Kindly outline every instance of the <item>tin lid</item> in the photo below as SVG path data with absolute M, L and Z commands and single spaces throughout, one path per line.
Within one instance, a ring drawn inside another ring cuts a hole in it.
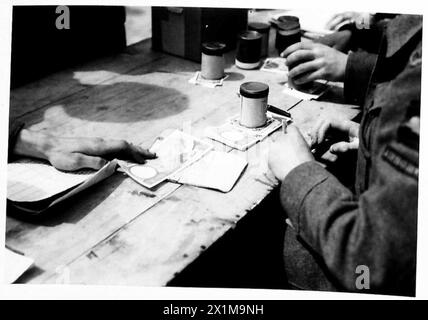
M 206 42 L 202 43 L 202 53 L 209 55 L 221 56 L 224 53 L 226 46 L 224 43 L 218 42 L 213 42 L 215 41 L 211 42 Z
M 259 82 L 246 82 L 240 85 L 240 94 L 245 97 L 250 98 L 262 98 L 268 96 L 269 91 L 269 87 L 267 84 Z
M 283 15 L 285 16 L 281 16 L 276 20 L 278 20 L 278 24 L 277 25 L 279 29 L 287 31 L 298 29 L 300 29 L 300 25 L 299 18 L 294 16 L 289 16 Z
M 254 30 L 259 32 L 260 33 L 268 33 L 270 29 L 270 25 L 265 23 L 259 22 L 253 22 L 248 25 L 248 29 L 250 30 Z
M 262 36 L 259 32 L 251 30 L 247 30 L 245 31 L 244 31 L 239 34 L 239 38 L 241 39 L 248 40 L 257 40 L 262 38 Z

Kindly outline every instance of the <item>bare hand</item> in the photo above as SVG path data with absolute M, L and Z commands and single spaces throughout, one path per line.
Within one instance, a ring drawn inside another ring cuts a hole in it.
M 371 14 L 356 12 L 349 11 L 347 12 L 339 13 L 334 15 L 326 24 L 326 28 L 330 30 L 337 30 L 342 26 L 346 24 L 353 23 L 355 22 L 360 23 L 365 19 L 369 19 L 370 15 Z
M 281 181 L 296 167 L 303 163 L 314 160 L 314 159 L 304 138 L 297 127 L 293 125 L 288 125 L 286 134 L 280 134 L 275 140 L 271 146 L 269 151 L 268 164 L 270 169 L 277 179 Z
M 144 163 L 146 159 L 151 159 L 157 156 L 147 150 L 131 144 L 123 140 L 117 140 L 97 138 L 72 138 L 58 137 L 24 129 L 20 132 L 17 142 L 15 146 L 14 153 L 18 155 L 34 157 L 48 160 L 52 165 L 58 169 L 68 171 L 73 171 L 84 168 L 99 169 L 106 164 L 108 160 L 115 158 L 133 161 L 139 163 Z
M 301 85 L 320 79 L 332 81 L 343 81 L 348 57 L 347 54 L 345 54 L 324 44 L 311 42 L 300 42 L 292 45 L 282 52 L 281 56 L 286 58 L 286 63 L 289 69 L 289 76 L 296 85 Z
M 358 135 L 359 131 L 359 124 L 353 121 L 345 120 L 334 118 L 326 118 L 318 121 L 314 127 L 310 134 L 312 141 L 313 146 L 315 146 L 322 143 L 325 139 L 328 134 L 332 134 L 333 135 L 338 133 L 345 134 L 347 137 L 346 141 L 342 141 L 335 143 L 331 145 L 329 151 L 334 154 L 344 153 L 349 151 L 358 149 L 359 143 Z
M 326 45 L 342 52 L 346 53 L 350 50 L 352 33 L 350 30 L 341 30 L 343 31 L 338 31 L 318 38 L 313 41 Z

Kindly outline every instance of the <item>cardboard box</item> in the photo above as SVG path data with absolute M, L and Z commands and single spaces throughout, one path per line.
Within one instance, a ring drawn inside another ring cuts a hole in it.
M 161 51 L 195 61 L 201 62 L 201 44 L 206 41 L 218 41 L 226 43 L 226 51 L 233 50 L 236 46 L 238 32 L 246 30 L 248 19 L 248 9 L 214 8 L 197 8 L 189 7 L 185 8 L 177 7 L 152 7 L 152 49 Z

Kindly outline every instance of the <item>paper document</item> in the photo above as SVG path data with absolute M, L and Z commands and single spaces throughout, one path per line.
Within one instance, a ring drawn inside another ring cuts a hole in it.
M 171 134 L 155 143 L 149 150 L 157 154 L 157 159 L 148 160 L 145 164 L 138 164 L 122 161 L 118 161 L 121 168 L 135 181 L 148 188 L 152 188 L 166 180 L 175 173 L 187 167 L 202 157 L 212 149 L 211 145 L 188 134 L 175 129 Z
M 229 153 L 217 151 L 210 151 L 208 154 L 187 168 L 172 176 L 172 180 L 182 184 L 186 184 L 201 187 L 218 190 L 224 192 L 229 192 L 233 187 L 247 165 L 247 161 L 243 158 Z
M 12 251 L 7 248 L 4 248 L 4 279 L 3 284 L 11 284 L 15 282 L 21 275 L 33 265 L 34 260 L 23 255 L 16 253 Z
M 262 71 L 270 72 L 284 75 L 288 75 L 288 68 L 286 64 L 286 59 L 281 57 L 275 57 L 273 58 L 268 58 L 264 61 L 262 67 L 259 69 Z
M 14 162 L 8 164 L 8 175 L 7 198 L 12 201 L 21 202 L 29 202 L 42 200 L 69 189 L 92 177 L 96 173 L 92 170 L 84 170 L 77 172 L 63 172 L 56 169 L 49 163 L 31 159 L 25 159 Z
M 95 184 L 113 174 L 117 165 L 116 160 L 111 161 L 98 171 L 87 169 L 74 172 L 66 172 L 58 170 L 46 162 L 33 159 L 23 159 L 8 164 L 7 189 L 7 199 L 13 202 L 15 206 L 23 210 L 29 211 L 40 212 L 57 203 Z
M 290 87 L 288 83 L 285 84 L 283 92 L 287 94 L 303 100 L 315 100 L 322 96 L 324 93 L 330 89 L 330 84 L 329 86 L 328 81 L 323 80 L 317 80 L 313 82 L 310 85 L 303 88 L 298 89 Z
M 243 151 L 249 148 L 265 138 L 280 127 L 282 126 L 282 122 L 270 116 L 269 115 L 266 123 L 263 127 L 255 128 L 247 128 L 239 124 L 239 114 L 227 120 L 226 123 L 218 127 L 207 127 L 205 134 L 206 136 L 236 149 Z

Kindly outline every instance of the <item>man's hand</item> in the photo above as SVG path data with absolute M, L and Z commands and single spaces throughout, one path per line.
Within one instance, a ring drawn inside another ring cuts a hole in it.
M 325 140 L 327 135 L 344 134 L 346 137 L 346 141 L 342 141 L 335 143 L 331 145 L 329 151 L 333 154 L 337 154 L 344 153 L 349 151 L 358 149 L 359 143 L 358 135 L 359 131 L 359 124 L 352 121 L 333 118 L 322 119 L 317 122 L 310 134 L 312 141 L 312 147 L 321 144 Z
M 58 169 L 68 171 L 73 171 L 84 168 L 100 169 L 109 160 L 116 158 L 133 161 L 139 163 L 144 163 L 146 159 L 154 159 L 156 155 L 146 150 L 122 140 L 117 140 L 97 138 L 72 138 L 58 137 L 24 129 L 19 134 L 15 147 L 14 153 L 22 156 L 28 156 L 48 160 L 52 165 Z
M 343 25 L 356 22 L 357 23 L 363 23 L 370 24 L 372 17 L 369 13 L 365 13 L 348 11 L 348 12 L 339 13 L 334 15 L 326 24 L 326 28 L 330 30 L 337 30 Z
M 286 134 L 280 134 L 272 144 L 269 151 L 268 161 L 269 167 L 277 179 L 281 181 L 296 167 L 303 163 L 314 160 L 314 159 L 304 138 L 297 127 L 293 125 L 288 125 Z
M 289 69 L 289 76 L 296 85 L 301 85 L 320 79 L 332 81 L 343 81 L 348 57 L 347 55 L 326 45 L 307 41 L 308 42 L 300 42 L 292 45 L 282 52 L 281 56 L 286 58 L 286 63 Z
M 346 53 L 350 50 L 351 44 L 352 32 L 349 30 L 341 30 L 343 31 L 338 31 L 318 38 L 313 41 L 326 45 L 344 53 Z

